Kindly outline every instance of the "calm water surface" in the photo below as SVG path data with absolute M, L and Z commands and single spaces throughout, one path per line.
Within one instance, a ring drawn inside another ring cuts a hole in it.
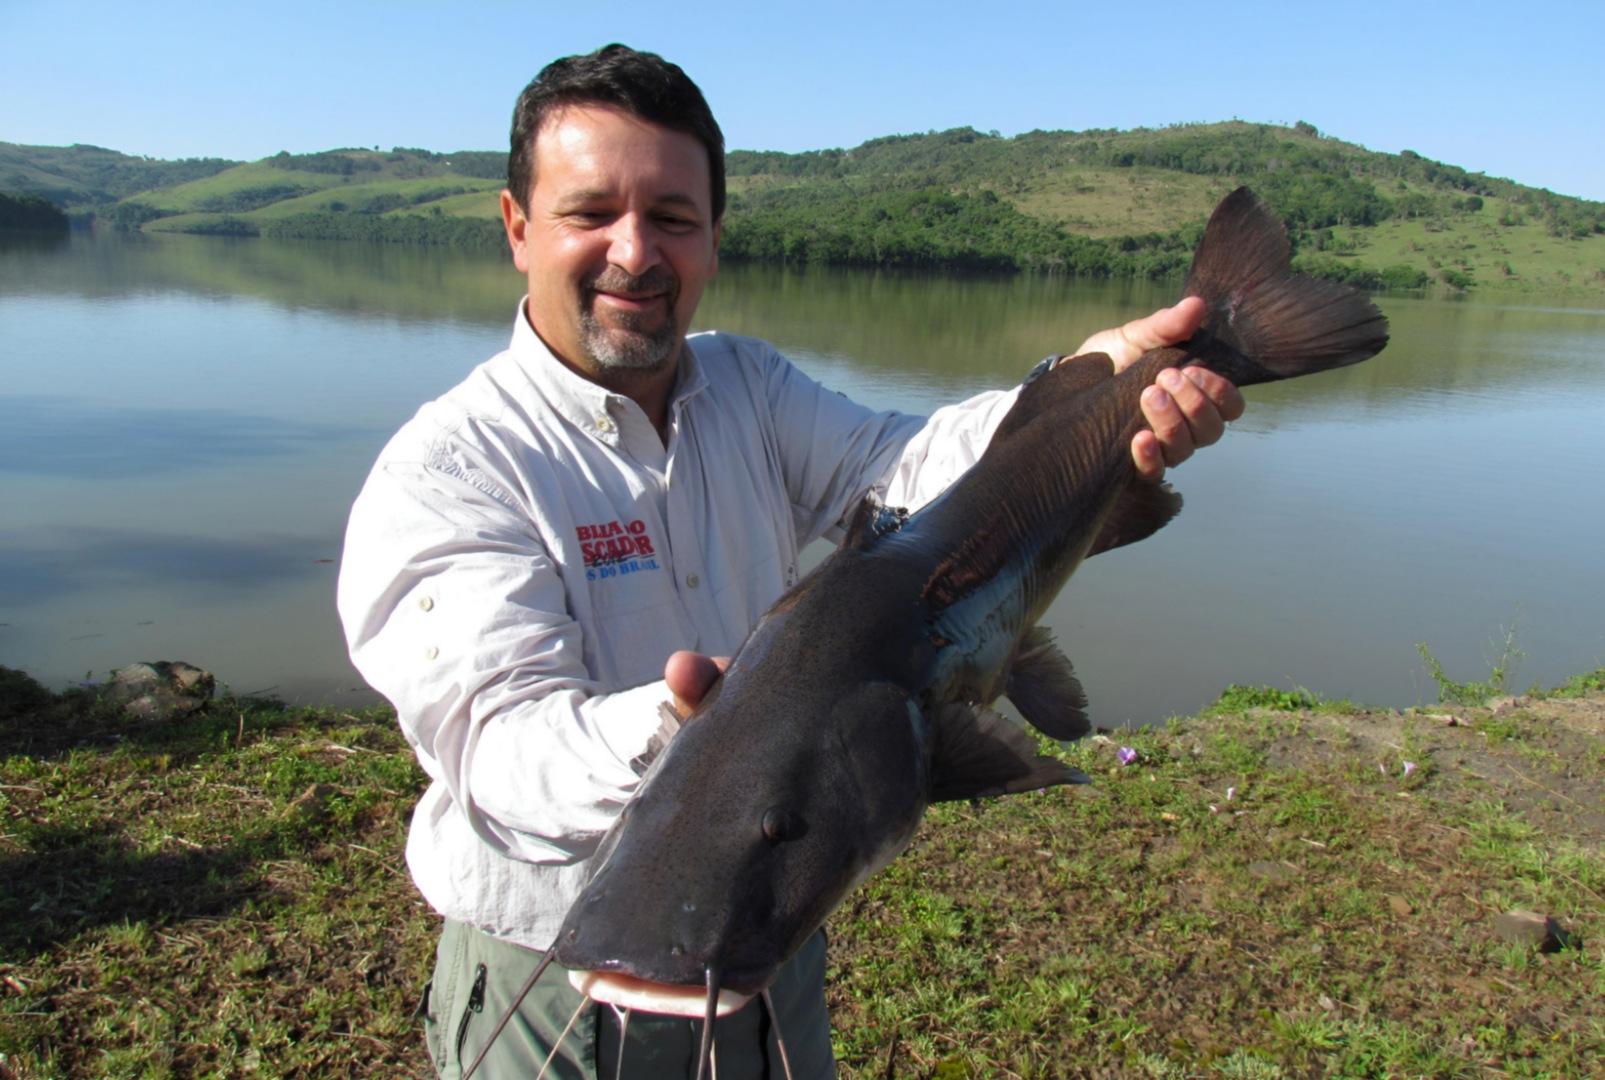
M 292 701 L 373 701 L 346 660 L 332 601 L 345 512 L 381 444 L 414 410 L 506 344 L 522 281 L 501 258 L 418 249 L 195 238 L 74 238 L 63 247 L 0 249 L 0 658 L 56 687 L 135 660 L 189 659 L 240 691 L 270 690 Z M 1605 663 L 1605 502 L 1598 475 L 1605 423 L 1605 310 L 1384 297 L 1394 341 L 1379 359 L 1357 368 L 1249 391 L 1250 411 L 1225 441 L 1170 474 L 1188 502 L 1182 517 L 1148 542 L 1098 557 L 1079 573 L 1049 616 L 1084 679 L 1099 723 L 1148 722 L 1205 705 L 1229 682 L 1267 683 L 1402 707 L 1436 697 L 1413 643 L 1428 642 L 1454 678 L 1483 678 L 1509 628 L 1525 654 L 1516 681 L 1550 683 Z M 824 382 L 874 406 L 924 411 L 984 388 L 1010 385 L 1039 357 L 1169 301 L 1168 289 L 1039 279 L 968 280 L 727 266 L 702 303 L 700 325 L 767 337 Z

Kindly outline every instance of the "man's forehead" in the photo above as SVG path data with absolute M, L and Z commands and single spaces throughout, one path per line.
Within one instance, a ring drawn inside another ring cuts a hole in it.
M 535 134 L 534 148 L 537 167 L 542 159 L 574 159 L 574 164 L 601 158 L 609 154 L 627 150 L 638 156 L 632 159 L 639 165 L 658 164 L 675 168 L 700 168 L 705 176 L 707 169 L 707 151 L 694 135 L 668 128 L 619 108 L 605 105 L 580 104 L 560 107 L 547 116 Z

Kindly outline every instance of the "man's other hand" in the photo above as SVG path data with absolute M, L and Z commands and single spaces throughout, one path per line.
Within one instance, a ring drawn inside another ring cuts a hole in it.
M 690 651 L 683 650 L 673 653 L 667 660 L 664 671 L 664 680 L 674 699 L 674 707 L 682 718 L 687 718 L 730 663 L 730 657 L 711 657 Z
M 1160 480 L 1166 466 L 1178 465 L 1199 448 L 1219 440 L 1227 423 L 1241 417 L 1245 406 L 1242 395 L 1230 381 L 1201 367 L 1193 366 L 1184 370 L 1168 369 L 1142 395 L 1141 408 L 1151 430 L 1140 431 L 1132 441 L 1132 457 L 1141 476 L 1152 481 Z M 1191 336 L 1202 322 L 1206 306 L 1200 298 L 1188 297 L 1171 307 L 1118 327 L 1094 334 L 1076 353 L 1103 352 L 1110 356 L 1117 371 L 1129 366 L 1148 350 L 1178 343 Z

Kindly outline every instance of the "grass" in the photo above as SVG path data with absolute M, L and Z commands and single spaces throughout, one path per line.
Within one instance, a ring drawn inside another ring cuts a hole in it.
M 408 1016 L 429 954 L 433 923 L 404 874 L 398 841 L 422 779 L 389 716 L 286 709 L 260 702 L 219 701 L 197 720 L 141 731 L 82 695 L 16 707 L 16 693 L 7 693 L 0 779 L 0 872 L 9 883 L 0 903 L 0 1076 L 179 1076 L 259 1070 L 271 1075 L 339 1075 L 358 1065 L 368 1075 L 424 1075 Z M 296 799 L 320 783 L 322 797 L 297 805 Z
M 459 216 L 499 219 L 498 193 L 502 185 L 499 181 L 457 176 L 430 176 L 405 179 L 389 179 L 323 187 L 297 196 L 277 200 L 255 209 L 237 212 L 188 211 L 153 220 L 144 226 L 144 232 L 182 234 L 232 218 L 258 226 L 296 214 L 354 212 L 392 215 L 440 213 Z M 196 183 L 211 184 L 219 177 Z M 206 197 L 219 197 L 215 190 Z
M 1480 291 L 1550 295 L 1567 291 L 1598 291 L 1605 283 L 1605 237 L 1563 239 L 1550 235 L 1542 223 L 1521 217 L 1520 208 L 1496 196 L 1488 196 L 1482 210 L 1445 220 L 1391 219 L 1371 228 L 1341 228 L 1333 230 L 1340 241 L 1352 247 L 1352 259 L 1370 266 L 1407 265 L 1439 275 L 1445 268 L 1468 273 Z
M 1516 631 L 1513 627 L 1506 630 L 1497 658 L 1492 661 L 1487 679 L 1480 681 L 1456 682 L 1446 675 L 1442 666 L 1424 641 L 1417 643 L 1416 649 L 1438 689 L 1440 704 L 1477 705 L 1506 692 L 1515 668 L 1524 654 L 1515 645 Z
M 842 1076 L 1580 1076 L 1605 1056 L 1605 1026 L 1595 1018 L 1605 983 L 1598 947 L 1605 923 L 1605 690 L 1596 671 L 1503 711 L 1454 704 L 1452 714 L 1397 713 L 1319 702 L 1305 691 L 1234 687 L 1202 715 L 1066 750 L 1094 785 L 933 809 L 909 852 L 855 893 L 832 917 L 829 993 Z M 83 692 L 59 696 L 0 668 L 0 674 L 0 1077 L 429 1076 L 410 1014 L 430 963 L 437 923 L 413 891 L 401 854 L 406 821 L 424 780 L 387 712 L 345 713 L 222 698 L 188 721 L 139 728 Z M 1516 906 L 1552 913 L 1583 945 L 1544 955 L 1499 939 L 1492 917 Z M 1134 765 L 1116 763 L 1120 744 L 1139 751 Z

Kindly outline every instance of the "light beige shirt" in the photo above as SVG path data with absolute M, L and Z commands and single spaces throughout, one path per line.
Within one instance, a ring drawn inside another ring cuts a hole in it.
M 431 783 L 414 814 L 406 855 L 417 886 L 437 911 L 530 947 L 547 947 L 588 874 L 587 858 L 638 783 L 629 761 L 643 752 L 658 723 L 664 661 L 676 649 L 733 655 L 761 614 L 798 578 L 798 554 L 810 540 L 835 532 L 871 488 L 893 506 L 922 506 L 975 461 L 1015 397 L 1014 391 L 987 393 L 924 418 L 868 410 L 812 381 L 762 341 L 714 333 L 691 336 L 670 406 L 667 447 L 637 404 L 577 376 L 551 356 L 520 312 L 510 346 L 410 420 L 384 448 L 351 512 L 337 601 L 354 664 L 390 702 Z

